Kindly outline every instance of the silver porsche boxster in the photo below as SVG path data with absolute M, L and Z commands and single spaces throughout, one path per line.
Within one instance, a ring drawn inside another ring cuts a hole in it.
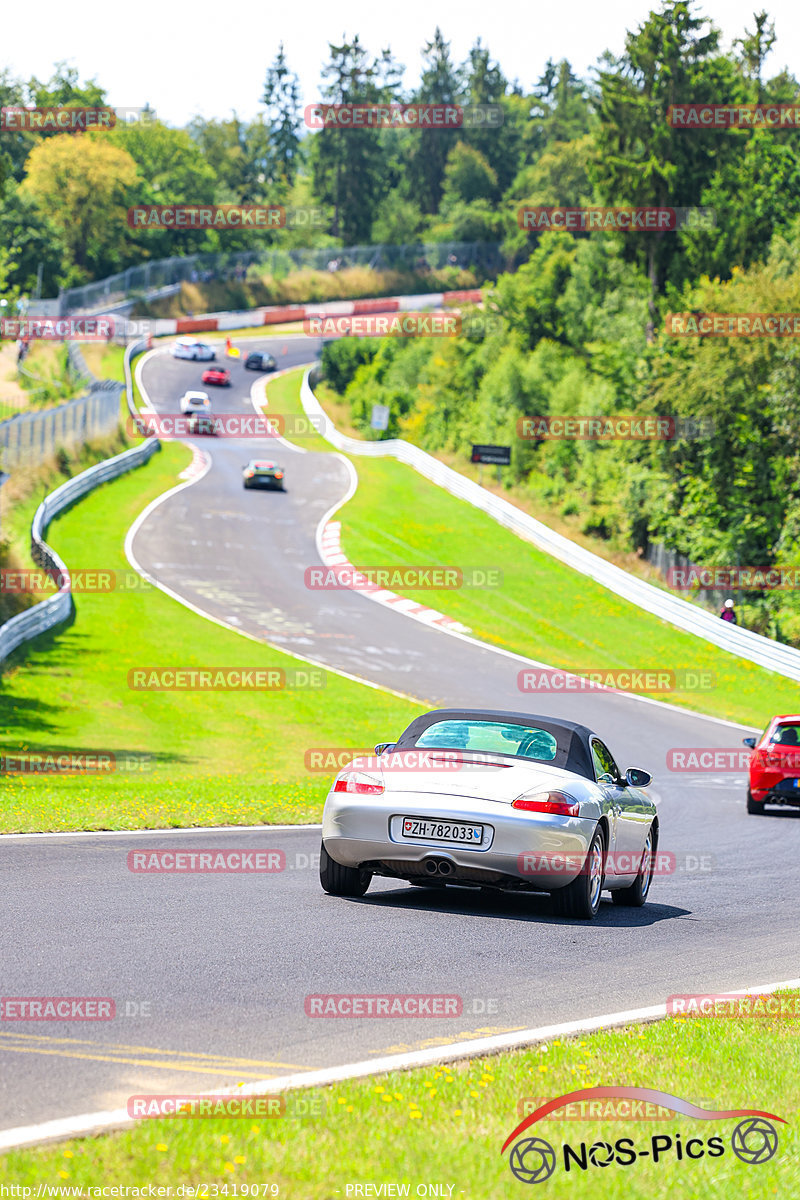
M 601 738 L 581 724 L 530 714 L 484 710 L 440 709 L 416 718 L 396 742 L 376 745 L 374 758 L 357 757 L 337 776 L 325 801 L 319 874 L 324 891 L 338 896 L 362 896 L 375 874 L 429 887 L 461 886 L 550 892 L 558 915 L 586 919 L 596 916 L 604 888 L 618 904 L 637 906 L 645 903 L 652 878 L 659 831 L 656 806 L 642 791 L 652 780 L 645 770 L 630 767 L 623 775 Z

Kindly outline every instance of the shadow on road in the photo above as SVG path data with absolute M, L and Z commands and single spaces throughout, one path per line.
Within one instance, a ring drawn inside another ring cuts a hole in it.
M 601 929 L 610 927 L 625 928 L 641 928 L 663 921 L 692 915 L 690 910 L 672 905 L 649 903 L 640 908 L 629 908 L 614 905 L 610 898 L 603 897 L 599 911 L 594 921 L 579 921 L 569 918 L 558 917 L 553 914 L 549 896 L 540 893 L 521 896 L 487 893 L 479 894 L 470 889 L 451 886 L 443 889 L 404 887 L 349 900 L 349 903 L 380 908 L 398 908 L 406 911 L 437 912 L 444 916 L 473 916 L 529 923 L 533 921 L 556 925 L 581 925 Z

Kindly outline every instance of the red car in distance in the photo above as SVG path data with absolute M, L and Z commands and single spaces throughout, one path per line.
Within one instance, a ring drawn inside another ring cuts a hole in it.
M 751 814 L 764 814 L 766 804 L 786 805 L 800 807 L 800 715 L 783 715 L 774 717 L 760 738 L 750 737 L 743 739 L 744 744 L 752 749 L 749 764 L 749 786 L 747 796 L 747 811 Z
M 204 371 L 202 377 L 202 383 L 221 386 L 228 386 L 232 383 L 230 373 L 226 368 L 210 368 Z

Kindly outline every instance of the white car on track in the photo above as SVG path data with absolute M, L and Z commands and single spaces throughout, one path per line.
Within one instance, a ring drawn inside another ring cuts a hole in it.
M 197 413 L 208 415 L 211 413 L 211 404 L 210 399 L 207 393 L 202 391 L 186 391 L 180 400 L 180 410 L 182 414 Z
M 181 338 L 174 343 L 171 350 L 173 357 L 198 361 L 211 361 L 216 359 L 216 351 L 209 345 L 192 338 Z
M 501 890 L 550 892 L 556 913 L 587 920 L 597 915 L 602 890 L 609 890 L 615 904 L 641 906 L 647 898 L 656 860 L 659 827 L 656 806 L 642 791 L 652 780 L 645 770 L 630 767 L 623 775 L 605 744 L 588 728 L 570 721 L 514 712 L 442 708 L 414 719 L 396 743 L 379 744 L 374 758 L 355 758 L 337 777 L 327 797 L 323 815 L 320 878 L 324 891 L 338 896 L 363 896 L 374 874 L 439 889 L 449 884 Z

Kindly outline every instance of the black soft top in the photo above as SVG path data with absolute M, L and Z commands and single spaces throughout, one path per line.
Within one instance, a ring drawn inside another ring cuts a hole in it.
M 577 774 L 594 781 L 594 772 L 590 746 L 590 741 L 594 734 L 588 727 L 574 722 L 535 714 L 494 710 L 439 709 L 431 711 L 418 717 L 411 722 L 396 743 L 396 748 L 400 750 L 415 746 L 420 735 L 429 727 L 442 721 L 453 720 L 477 721 L 482 720 L 538 727 L 556 738 L 557 748 L 554 758 L 548 764 Z

